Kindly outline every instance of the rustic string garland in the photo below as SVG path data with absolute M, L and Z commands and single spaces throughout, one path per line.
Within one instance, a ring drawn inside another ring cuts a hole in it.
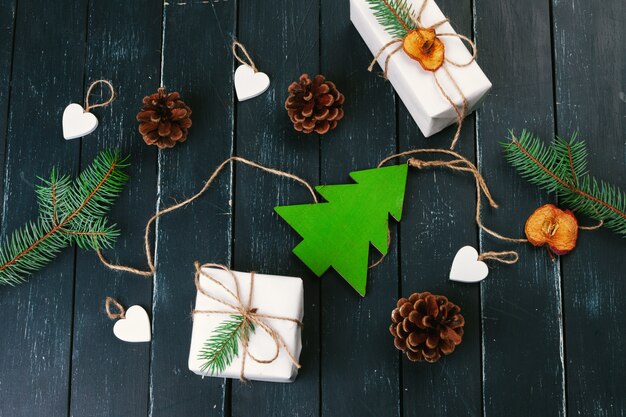
M 241 157 L 233 156 L 228 158 L 219 165 L 211 175 L 200 191 L 191 197 L 181 202 L 159 211 L 149 219 L 145 226 L 144 237 L 144 249 L 146 258 L 148 265 L 148 270 L 143 270 L 132 267 L 110 263 L 103 255 L 101 250 L 97 250 L 98 257 L 104 265 L 113 270 L 127 272 L 146 277 L 153 276 L 156 270 L 153 260 L 152 252 L 150 242 L 150 234 L 151 226 L 157 219 L 165 214 L 172 212 L 186 206 L 200 197 L 209 189 L 217 176 L 225 167 L 231 163 L 238 162 L 251 167 L 282 177 L 291 179 L 305 186 L 310 193 L 316 204 L 318 200 L 313 188 L 307 181 L 291 173 L 267 167 L 257 163 Z
M 201 265 L 197 261 L 194 263 L 195 269 L 195 282 L 196 290 L 203 295 L 231 309 L 231 311 L 215 310 L 193 310 L 192 315 L 203 314 L 226 314 L 230 315 L 235 314 L 242 316 L 244 321 L 244 327 L 251 323 L 264 330 L 272 339 L 276 347 L 275 354 L 269 359 L 260 359 L 250 352 L 249 347 L 249 336 L 248 332 L 242 332 L 240 338 L 242 345 L 240 376 L 241 381 L 246 382 L 245 373 L 245 368 L 246 358 L 249 357 L 256 362 L 262 364 L 268 364 L 273 362 L 278 358 L 281 348 L 285 351 L 291 362 L 299 369 L 301 366 L 297 360 L 289 350 L 281 336 L 264 319 L 271 319 L 289 321 L 295 323 L 299 326 L 302 326 L 302 322 L 297 319 L 287 317 L 259 314 L 257 308 L 252 308 L 252 301 L 254 290 L 254 283 L 255 273 L 251 271 L 250 276 L 249 297 L 245 304 L 240 295 L 238 279 L 231 269 L 221 264 L 209 263 Z M 228 294 L 234 298 L 235 303 L 231 303 L 223 299 L 214 296 L 203 289 L 200 285 L 200 276 L 203 276 L 226 291 Z M 235 292 L 232 291 L 219 281 L 203 270 L 203 268 L 215 267 L 226 271 L 233 280 L 235 287 Z
M 426 27 L 420 21 L 428 0 L 423 0 L 417 15 L 413 14 L 404 3 L 400 3 L 404 13 L 412 20 L 416 28 L 409 28 L 391 6 L 387 0 L 380 0 L 392 13 L 407 32 L 406 37 L 393 39 L 384 45 L 375 56 L 368 67 L 368 71 L 372 71 L 378 59 L 388 47 L 401 42 L 401 45 L 392 50 L 385 59 L 383 73 L 383 77 L 387 79 L 389 62 L 392 56 L 403 49 L 409 57 L 419 62 L 423 69 L 432 73 L 439 91 L 453 108 L 457 116 L 457 128 L 451 144 L 450 149 L 454 149 L 460 136 L 461 129 L 469 107 L 467 98 L 461 89 L 458 83 L 446 66 L 446 63 L 461 68 L 469 66 L 476 60 L 477 48 L 474 42 L 464 35 L 453 33 L 437 33 L 435 29 L 448 22 L 447 18 Z M 445 57 L 444 45 L 438 37 L 456 37 L 468 43 L 472 49 L 472 55 L 468 62 L 460 63 Z M 437 72 L 441 67 L 460 96 L 462 101 L 462 106 L 457 105 L 440 83 Z M 426 65 L 420 55 L 425 54 L 430 58 L 438 51 L 441 55 L 441 62 L 437 62 L 433 65 Z M 411 52 L 417 48 L 417 55 Z M 434 38 L 424 40 L 425 36 Z M 416 42 L 420 45 L 410 45 Z

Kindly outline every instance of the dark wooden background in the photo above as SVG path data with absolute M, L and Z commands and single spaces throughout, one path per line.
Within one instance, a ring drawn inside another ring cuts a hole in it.
M 290 252 L 300 238 L 271 210 L 274 205 L 309 202 L 308 192 L 290 182 L 241 166 L 223 174 L 212 190 L 192 206 L 158 220 L 156 236 L 158 274 L 151 280 L 105 270 L 93 253 L 70 249 L 23 285 L 0 288 L 0 416 L 116 416 L 625 416 L 626 408 L 625 318 L 626 314 L 626 242 L 607 231 L 582 232 L 575 252 L 552 263 L 543 249 L 503 244 L 480 232 L 473 221 L 474 187 L 470 177 L 443 171 L 410 172 L 403 222 L 393 226 L 390 256 L 370 274 L 367 298 L 361 298 L 332 271 L 319 280 Z M 37 214 L 33 184 L 58 164 L 66 173 L 77 174 L 104 147 L 118 147 L 132 155 L 131 181 L 110 216 L 124 229 L 111 259 L 142 267 L 142 227 L 153 212 L 196 192 L 218 163 L 233 153 L 295 173 L 314 183 L 346 183 L 351 170 L 370 168 L 388 154 L 415 147 L 447 147 L 453 129 L 425 140 L 388 83 L 365 70 L 371 55 L 349 20 L 349 1 L 323 0 L 181 0 L 0 0 L 0 184 L 3 236 Z M 465 123 L 459 151 L 476 160 L 502 209 L 483 211 L 486 223 L 505 234 L 521 235 L 526 217 L 540 204 L 554 200 L 519 178 L 503 159 L 498 144 L 510 129 L 528 128 L 545 139 L 578 131 L 588 144 L 591 172 L 626 188 L 626 3 L 622 0 L 438 0 L 459 33 L 470 35 L 478 42 L 479 63 L 495 86 L 480 109 Z M 301 276 L 306 284 L 303 368 L 295 384 L 250 383 L 198 377 L 187 370 L 194 290 L 192 261 L 228 263 L 237 270 Z M 444 294 L 462 306 L 467 323 L 464 341 L 457 351 L 436 364 L 412 364 L 398 354 L 388 333 L 390 311 L 399 296 L 426 290 Z M 287 86 L 303 72 L 325 74 L 346 94 L 345 117 L 336 130 L 322 137 L 294 133 L 283 107 Z M 161 85 L 179 91 L 193 110 L 193 123 L 188 142 L 163 152 L 143 144 L 134 118 L 143 97 Z M 88 83 L 101 77 L 113 81 L 119 96 L 111 106 L 94 110 L 101 124 L 96 132 L 81 140 L 64 141 L 60 118 L 67 103 L 82 102 Z M 517 265 L 496 267 L 482 284 L 464 285 L 446 279 L 454 252 L 466 244 L 479 245 L 482 250 L 517 249 L 522 257 Z M 117 341 L 103 307 L 106 295 L 146 307 L 153 320 L 153 343 L 128 344 Z M 259 98 L 237 104 L 231 80 L 235 65 L 229 46 L 235 36 L 247 46 L 259 68 L 271 76 L 271 88 Z

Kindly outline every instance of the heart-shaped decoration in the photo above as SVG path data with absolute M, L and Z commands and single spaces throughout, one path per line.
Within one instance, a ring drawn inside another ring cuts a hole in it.
M 243 101 L 260 95 L 268 89 L 270 82 L 269 77 L 264 73 L 259 71 L 255 72 L 253 68 L 247 65 L 241 65 L 235 70 L 234 78 L 235 90 L 239 101 Z
M 72 103 L 65 108 L 62 119 L 63 133 L 64 138 L 68 140 L 82 137 L 94 131 L 98 125 L 98 120 L 92 113 L 86 112 L 80 104 Z
M 149 342 L 151 339 L 151 330 L 150 321 L 147 312 L 140 306 L 134 305 L 125 311 L 125 317 L 118 320 L 113 327 L 113 332 L 118 339 L 128 342 Z
M 486 278 L 489 272 L 488 266 L 482 261 L 478 260 L 479 255 L 475 248 L 469 246 L 465 246 L 458 251 L 454 258 L 451 268 L 449 278 L 450 280 L 459 282 L 472 283 L 481 281 Z

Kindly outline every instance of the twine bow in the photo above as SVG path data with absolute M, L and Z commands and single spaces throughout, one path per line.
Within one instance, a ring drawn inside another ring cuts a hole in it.
M 209 263 L 201 265 L 196 261 L 194 264 L 196 270 L 195 277 L 195 284 L 197 291 L 206 297 L 215 301 L 230 309 L 230 311 L 216 310 L 193 310 L 193 315 L 200 314 L 237 314 L 243 317 L 244 325 L 251 323 L 264 330 L 273 340 L 276 348 L 275 353 L 270 359 L 260 359 L 250 352 L 249 347 L 249 337 L 248 332 L 241 332 L 242 356 L 240 375 L 240 380 L 247 381 L 244 374 L 246 358 L 249 357 L 257 363 L 266 364 L 272 363 L 278 358 L 281 348 L 285 351 L 292 363 L 298 368 L 302 367 L 287 347 L 283 339 L 264 319 L 270 319 L 290 321 L 301 326 L 302 322 L 297 319 L 287 317 L 259 314 L 257 308 L 252 308 L 252 301 L 254 286 L 254 272 L 250 273 L 249 297 L 245 304 L 240 295 L 238 279 L 234 273 L 226 266 L 219 264 Z M 226 291 L 235 300 L 234 304 L 210 294 L 201 287 L 199 281 L 200 276 L 203 276 Z M 213 267 L 221 269 L 227 272 L 233 280 L 235 287 L 235 292 L 232 291 L 219 281 L 202 269 L 208 267 Z
M 450 149 L 454 149 L 460 135 L 463 121 L 466 116 L 469 105 L 467 98 L 462 91 L 458 83 L 445 64 L 449 64 L 460 68 L 469 66 L 476 60 L 477 50 L 475 43 L 466 36 L 455 33 L 437 33 L 435 29 L 448 22 L 447 18 L 426 27 L 422 24 L 421 19 L 428 0 L 423 1 L 416 16 L 403 2 L 398 3 L 403 8 L 402 13 L 406 14 L 415 26 L 410 28 L 391 6 L 387 0 L 380 0 L 391 12 L 408 33 L 402 38 L 395 38 L 384 45 L 375 56 L 367 69 L 371 72 L 378 59 L 389 46 L 402 43 L 390 52 L 385 59 L 383 77 L 387 79 L 389 62 L 392 56 L 402 49 L 411 58 L 419 62 L 423 69 L 432 73 L 436 84 L 441 93 L 454 109 L 457 116 L 457 128 Z M 439 37 L 456 37 L 468 43 L 472 49 L 472 55 L 469 61 L 464 63 L 459 63 L 450 59 L 445 56 L 445 46 Z M 457 105 L 443 88 L 437 75 L 439 68 L 443 70 L 462 99 L 462 105 Z

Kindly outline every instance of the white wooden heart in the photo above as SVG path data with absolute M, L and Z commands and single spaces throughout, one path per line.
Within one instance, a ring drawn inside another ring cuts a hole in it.
M 235 90 L 239 101 L 243 101 L 252 98 L 257 97 L 268 89 L 270 82 L 269 78 L 264 72 L 255 72 L 253 68 L 247 65 L 241 65 L 235 70 L 234 78 Z
M 150 321 L 147 313 L 141 306 L 133 305 L 125 311 L 125 318 L 118 319 L 113 328 L 114 335 L 122 341 L 131 342 L 149 342 L 151 339 L 151 330 Z
M 469 246 L 465 246 L 459 250 L 455 256 L 451 267 L 449 279 L 455 281 L 469 283 L 479 282 L 486 278 L 489 272 L 488 266 L 483 262 L 478 259 L 479 255 L 475 248 Z
M 65 108 L 62 119 L 63 133 L 64 138 L 68 140 L 82 137 L 94 131 L 98 125 L 98 120 L 91 112 L 85 112 L 81 105 L 76 103 L 71 103 Z

